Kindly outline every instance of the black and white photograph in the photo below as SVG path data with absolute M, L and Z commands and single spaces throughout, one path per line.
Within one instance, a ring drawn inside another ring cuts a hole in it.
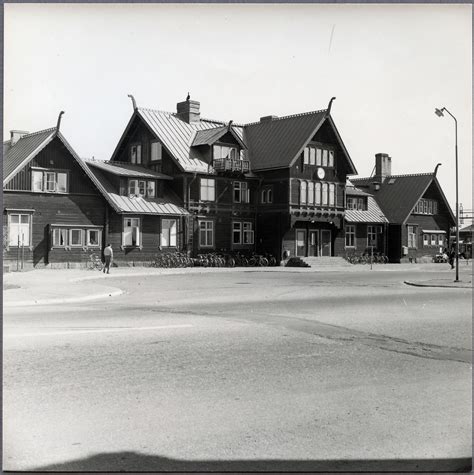
M 2 469 L 11 472 L 470 472 L 472 467 L 472 5 L 468 3 L 8 3 L 3 6 L 3 300 Z

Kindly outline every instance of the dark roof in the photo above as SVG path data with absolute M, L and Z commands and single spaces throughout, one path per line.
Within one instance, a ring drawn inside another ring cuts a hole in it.
M 346 185 L 346 195 L 355 196 L 371 196 L 371 194 L 367 192 L 355 187 L 349 180 L 347 180 Z
M 356 173 L 354 165 L 330 116 L 328 116 L 326 110 L 320 110 L 311 112 L 271 119 L 244 125 L 244 140 L 249 150 L 248 155 L 252 169 L 256 171 L 277 168 L 288 168 L 302 152 L 304 148 L 327 119 L 332 128 L 347 159 L 350 173 Z
M 207 145 L 212 145 L 228 132 L 232 134 L 242 148 L 246 148 L 246 147 L 242 140 L 241 135 L 236 133 L 233 126 L 224 126 L 220 127 L 201 130 L 197 131 L 192 143 L 192 146 Z
M 474 224 L 472 224 L 460 229 L 459 232 L 468 233 L 472 233 L 474 230 Z
M 146 178 L 154 178 L 172 180 L 172 177 L 149 169 L 139 165 L 131 164 L 127 162 L 109 162 L 97 160 L 84 160 L 90 166 L 99 168 L 114 175 L 131 177 Z
M 434 180 L 444 200 L 446 200 L 439 184 L 434 174 L 432 173 L 426 173 L 402 175 L 395 175 L 387 176 L 380 185 L 380 189 L 374 193 L 374 197 L 388 219 L 390 223 L 399 224 L 404 223 L 407 218 L 411 213 L 414 207 Z M 357 187 L 369 187 L 372 182 L 375 181 L 374 177 L 358 178 L 351 177 L 351 182 Z M 447 201 L 446 203 L 447 208 L 451 211 Z
M 10 141 L 4 143 L 3 170 L 3 183 L 4 185 L 46 146 L 55 136 L 56 128 L 51 128 L 22 136 L 12 147 Z
M 190 214 L 181 206 L 182 204 L 176 196 L 170 190 L 166 190 L 163 198 L 149 198 L 121 196 L 107 178 L 103 171 L 97 167 L 92 167 L 90 171 L 101 193 L 116 212 L 125 214 L 132 213 L 136 214 L 159 215 L 168 215 L 177 216 Z M 87 165 L 92 164 L 88 161 Z
M 253 170 L 267 169 L 288 167 L 295 157 L 300 153 L 306 142 L 310 140 L 316 131 L 322 124 L 326 116 L 326 111 L 318 111 L 254 123 L 244 126 L 244 139 L 247 145 L 249 152 L 248 154 Z

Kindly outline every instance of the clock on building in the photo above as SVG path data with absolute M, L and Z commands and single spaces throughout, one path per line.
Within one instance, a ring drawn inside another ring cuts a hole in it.
M 322 180 L 325 176 L 325 172 L 323 168 L 319 167 L 317 170 L 317 174 L 318 178 Z

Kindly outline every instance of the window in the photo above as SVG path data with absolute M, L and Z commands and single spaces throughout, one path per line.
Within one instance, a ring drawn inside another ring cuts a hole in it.
M 306 204 L 307 202 L 307 183 L 304 181 L 303 180 L 300 184 L 300 204 Z
M 215 180 L 213 179 L 209 179 L 201 178 L 200 181 L 200 200 L 203 201 L 215 201 Z
M 272 203 L 272 189 L 270 188 L 266 188 L 262 190 L 261 199 L 261 203 L 263 204 L 268 203 Z
M 231 159 L 240 160 L 241 156 L 236 147 L 227 146 L 221 145 L 214 145 L 213 149 L 214 153 L 214 159 Z
M 124 218 L 123 232 L 122 237 L 122 245 L 125 246 L 135 247 L 140 246 L 140 218 Z
M 246 182 L 234 182 L 234 202 L 239 203 L 249 203 L 250 201 L 250 196 L 249 192 L 248 185 Z
M 357 209 L 357 199 L 352 197 L 347 197 L 346 201 L 346 205 L 347 209 Z
M 69 245 L 68 236 L 68 230 L 64 228 L 54 228 L 53 231 L 53 247 L 66 247 Z
M 331 183 L 330 185 L 329 183 L 329 206 L 335 206 L 335 185 Z
M 420 199 L 416 206 L 414 208 L 413 213 L 422 214 L 428 214 L 432 215 L 438 213 L 438 205 L 437 201 L 433 200 L 424 199 Z
M 431 246 L 436 246 L 437 242 L 437 235 L 435 234 L 431 234 Z
M 316 164 L 317 166 L 321 166 L 322 162 L 322 150 L 319 148 L 317 148 L 316 151 Z
M 441 246 L 444 244 L 444 238 L 443 234 L 439 234 L 441 235 L 438 235 L 438 245 Z
M 309 161 L 310 165 L 315 165 L 316 163 L 316 149 L 312 147 L 310 149 L 310 159 Z
M 161 246 L 166 247 L 177 247 L 177 219 L 162 219 L 161 240 Z
M 438 205 L 437 201 L 433 201 L 433 214 L 437 214 L 438 212 Z
M 327 206 L 328 204 L 328 185 L 327 183 L 323 183 L 322 186 L 322 204 L 323 206 Z
M 334 165 L 334 152 L 331 150 L 329 150 L 328 165 L 329 167 L 333 167 Z
M 254 242 L 254 237 L 253 224 L 250 222 L 244 222 L 243 225 L 243 244 L 253 244 Z
M 423 245 L 425 246 L 429 246 L 429 239 L 430 235 L 426 234 L 423 234 Z
M 244 244 L 245 245 L 254 244 L 254 238 L 253 223 L 249 222 L 242 222 L 234 221 L 232 225 L 232 240 L 233 244 L 238 245 Z
M 86 245 L 92 247 L 99 246 L 100 244 L 100 232 L 101 231 L 97 230 L 88 229 L 86 232 Z
M 46 171 L 32 170 L 32 191 L 39 192 L 46 192 L 67 193 L 67 173 L 65 172 Z
M 70 232 L 70 246 L 82 246 L 83 244 L 83 230 L 81 229 L 71 229 Z
M 324 149 L 322 151 L 322 165 L 323 167 L 327 167 L 328 163 L 328 150 Z
M 203 221 L 199 221 L 199 247 L 212 247 L 214 244 L 214 221 L 207 221 L 201 220 Z
M 357 210 L 361 210 L 361 211 L 365 210 L 365 202 L 364 198 L 358 198 L 357 201 Z
M 18 214 L 9 214 L 9 219 L 8 242 L 9 246 L 30 246 L 31 224 L 31 214 Z
M 376 226 L 371 225 L 367 225 L 367 246 L 369 247 L 378 245 L 377 244 L 377 233 Z
M 313 205 L 314 203 L 314 183 L 312 182 L 308 182 L 308 200 L 307 200 L 309 205 Z
M 315 204 L 317 205 L 321 205 L 321 183 L 317 182 L 316 184 L 315 182 Z
M 346 225 L 345 238 L 345 246 L 348 247 L 355 247 L 355 226 L 353 225 Z
M 412 226 L 410 225 L 408 226 L 407 227 L 408 232 L 408 236 L 407 243 L 409 248 L 416 248 L 416 226 Z
M 303 164 L 309 164 L 310 149 L 309 147 L 305 147 L 303 154 Z
M 158 161 L 162 159 L 162 148 L 161 143 L 157 141 L 152 141 L 151 144 L 150 157 L 150 161 Z
M 155 181 L 148 181 L 147 184 L 147 192 L 146 196 L 149 198 L 155 198 Z
M 132 145 L 130 151 L 131 149 L 131 163 L 136 164 L 140 164 L 142 163 L 141 144 L 134 144 L 135 145 Z

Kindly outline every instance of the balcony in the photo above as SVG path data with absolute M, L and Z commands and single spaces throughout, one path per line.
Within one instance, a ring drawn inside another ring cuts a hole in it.
M 249 161 L 247 160 L 234 159 L 226 158 L 220 159 L 213 159 L 213 165 L 214 169 L 218 172 L 226 172 L 224 171 L 246 173 L 250 171 Z

